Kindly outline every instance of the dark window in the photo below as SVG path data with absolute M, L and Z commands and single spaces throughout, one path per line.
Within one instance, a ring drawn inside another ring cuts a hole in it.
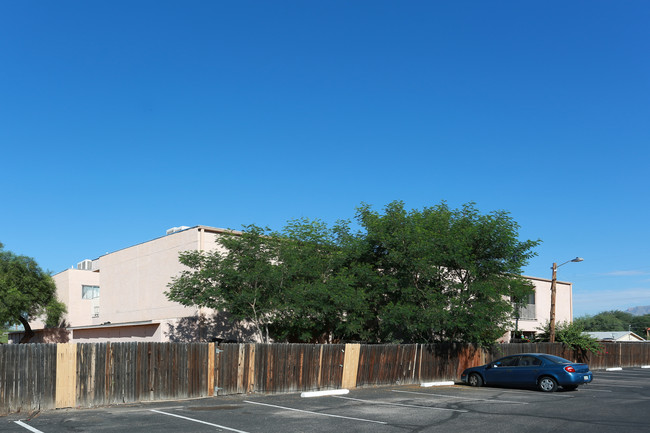
M 538 357 L 526 355 L 521 357 L 519 364 L 519 366 L 537 366 L 541 365 L 542 362 Z
M 511 357 L 507 357 L 502 359 L 497 362 L 497 366 L 498 365 L 502 367 L 507 367 L 516 366 L 519 358 L 519 356 L 513 356 Z

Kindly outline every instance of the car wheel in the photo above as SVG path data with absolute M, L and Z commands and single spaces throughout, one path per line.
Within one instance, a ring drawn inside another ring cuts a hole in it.
M 568 386 L 563 386 L 562 388 L 567 391 L 575 391 L 578 387 L 578 385 L 566 385 Z
M 468 381 L 469 385 L 475 387 L 481 387 L 483 384 L 483 380 L 481 376 L 477 373 L 473 373 L 469 375 Z
M 556 391 L 558 385 L 557 384 L 556 380 L 551 377 L 547 376 L 543 376 L 545 377 L 541 377 L 538 381 L 538 387 L 540 391 L 547 392 L 552 392 Z

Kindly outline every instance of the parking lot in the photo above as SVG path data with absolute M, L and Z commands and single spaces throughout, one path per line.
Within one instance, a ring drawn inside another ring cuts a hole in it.
M 593 382 L 571 392 L 542 393 L 538 391 L 488 387 L 474 388 L 463 385 L 436 387 L 402 386 L 356 389 L 345 395 L 301 399 L 300 394 L 216 397 L 196 400 L 114 406 L 109 408 L 56 410 L 33 414 L 14 414 L 0 419 L 0 431 L 21 433 L 30 432 L 54 433 L 61 432 L 202 432 L 213 431 L 254 433 L 259 432 L 432 432 L 436 431 L 455 432 L 479 431 L 484 432 L 549 432 L 553 431 L 590 432 L 646 432 L 650 430 L 650 369 L 632 368 L 613 372 L 595 371 Z

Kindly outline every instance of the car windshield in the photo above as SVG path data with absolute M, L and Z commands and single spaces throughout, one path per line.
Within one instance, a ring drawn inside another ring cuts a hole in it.
M 566 359 L 557 356 L 551 355 L 541 355 L 541 357 L 552 362 L 557 364 L 561 364 L 572 363 L 572 362 Z

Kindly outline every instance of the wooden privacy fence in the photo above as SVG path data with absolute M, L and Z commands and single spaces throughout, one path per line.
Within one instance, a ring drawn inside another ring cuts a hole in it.
M 50 344 L 0 345 L 0 415 L 15 412 L 68 407 L 88 407 L 130 402 L 189 398 L 213 395 L 215 363 L 215 343 L 104 343 L 72 344 Z
M 528 352 L 545 352 L 588 363 L 593 370 L 615 367 L 650 365 L 650 343 L 605 343 L 601 354 L 585 354 L 569 350 L 560 343 L 503 344 L 489 351 L 465 345 L 447 344 L 426 345 L 294 344 L 225 344 L 217 346 L 213 343 L 121 343 L 0 345 L 0 415 L 15 412 L 68 407 L 88 407 L 133 402 L 191 398 L 244 393 L 282 393 L 395 384 L 411 384 L 439 380 L 457 380 L 464 368 L 485 363 L 502 356 Z

